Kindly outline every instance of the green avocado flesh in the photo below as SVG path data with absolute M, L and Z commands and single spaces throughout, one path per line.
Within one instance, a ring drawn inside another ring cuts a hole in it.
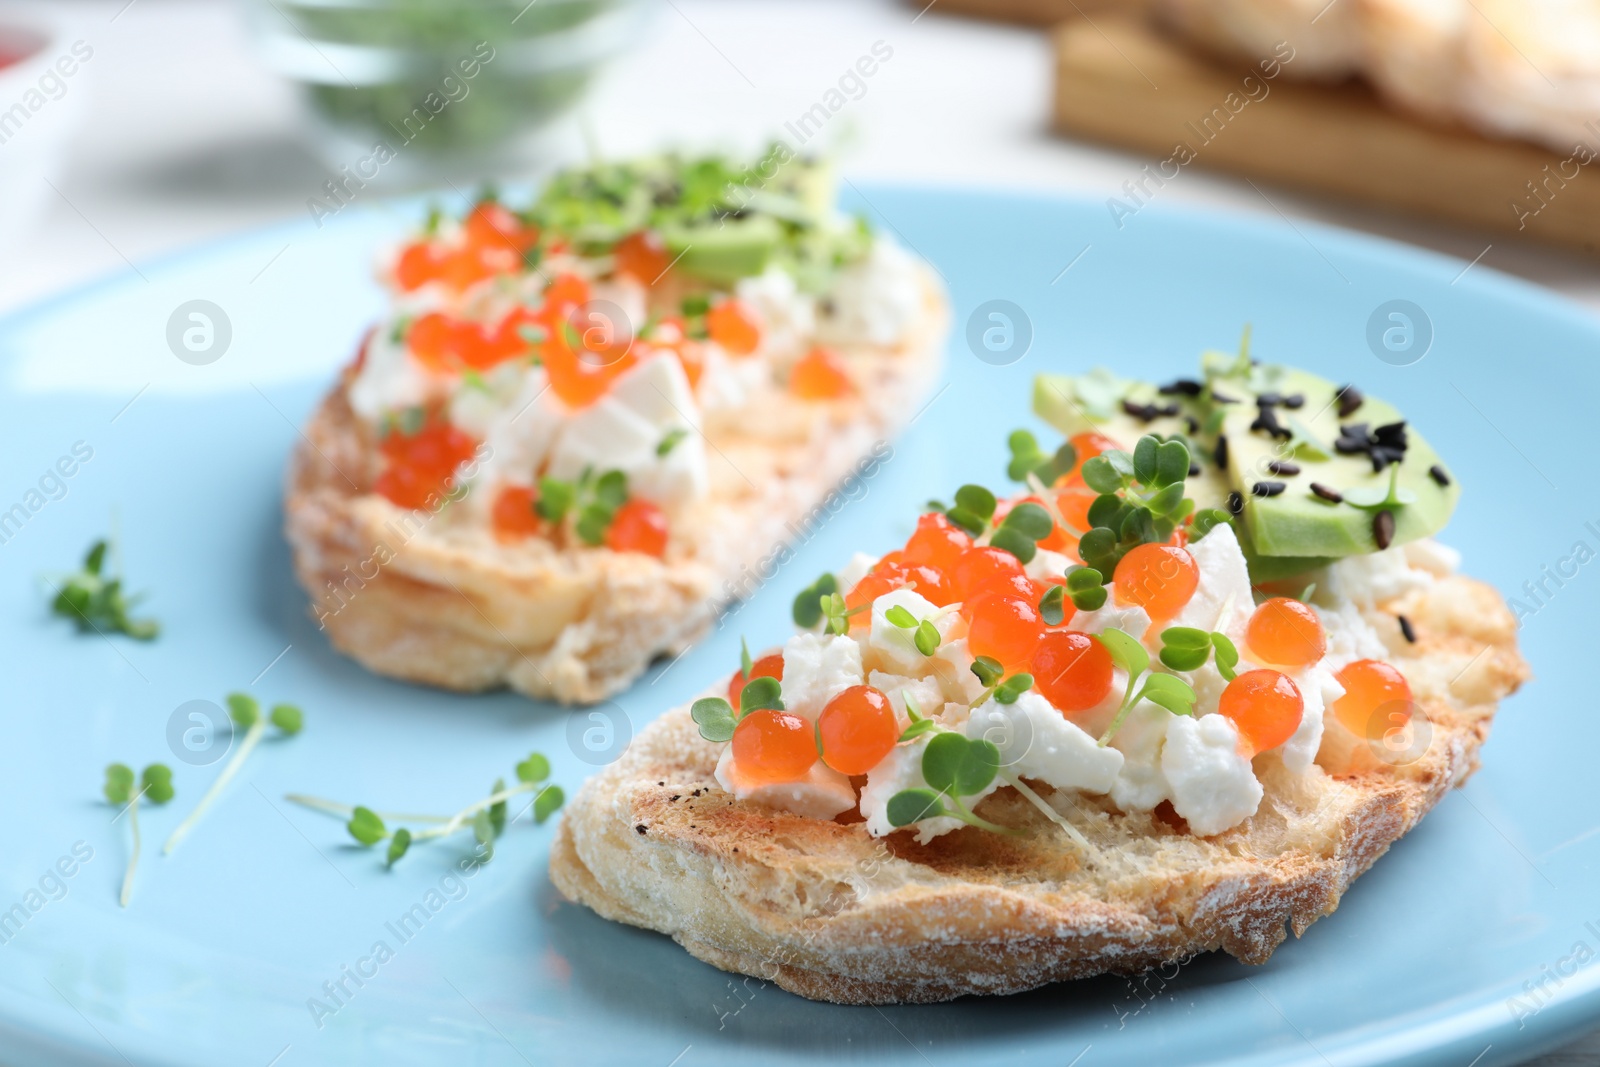
M 717 284 L 732 284 L 742 278 L 761 274 L 783 238 L 782 231 L 774 218 L 756 215 L 737 220 L 723 222 L 713 221 L 700 225 L 664 225 L 660 232 L 668 253 L 681 271 Z
M 1198 508 L 1226 507 L 1231 492 L 1243 498 L 1243 515 L 1234 523 L 1255 581 L 1269 581 L 1309 571 L 1339 558 L 1376 551 L 1374 521 L 1380 511 L 1388 511 L 1394 520 L 1393 545 L 1433 535 L 1447 523 L 1460 492 L 1453 476 L 1442 486 L 1429 471 L 1444 467 L 1434 449 L 1408 425 L 1403 459 L 1376 472 L 1369 453 L 1342 454 L 1334 448 L 1342 428 L 1365 424 L 1369 433 L 1403 419 L 1396 408 L 1370 396 L 1347 415 L 1340 416 L 1340 386 L 1298 369 L 1252 363 L 1248 358 L 1210 352 L 1202 358 L 1203 377 L 1186 388 L 1197 395 L 1161 391 L 1154 384 L 1121 379 L 1100 368 L 1080 376 L 1040 375 L 1034 385 L 1034 412 L 1066 435 L 1097 431 L 1130 450 L 1143 434 L 1185 437 L 1201 473 L 1190 477 L 1187 490 Z M 1287 436 L 1251 426 L 1261 413 L 1257 398 L 1272 394 L 1299 405 L 1275 404 L 1270 411 Z M 1149 420 L 1125 410 L 1124 403 L 1168 409 L 1176 403 L 1178 414 L 1157 414 Z M 1216 466 L 1217 438 L 1227 438 L 1227 469 Z M 1313 482 L 1345 498 L 1333 503 L 1312 492 Z M 1271 482 L 1284 485 L 1277 495 L 1259 496 L 1255 490 L 1273 488 Z

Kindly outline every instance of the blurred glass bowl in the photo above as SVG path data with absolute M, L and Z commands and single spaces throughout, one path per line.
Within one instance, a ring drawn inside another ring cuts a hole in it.
M 363 180 L 392 184 L 503 172 L 529 160 L 540 132 L 571 110 L 606 63 L 628 49 L 641 35 L 650 13 L 650 0 L 340 0 L 244 0 L 257 49 L 270 68 L 300 84 L 315 123 L 319 149 L 332 169 L 348 167 Z

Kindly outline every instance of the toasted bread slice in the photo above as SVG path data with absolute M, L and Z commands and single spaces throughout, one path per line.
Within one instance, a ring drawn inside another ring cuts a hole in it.
M 1254 62 L 1274 58 L 1283 62 L 1283 71 L 1292 78 L 1337 82 L 1359 72 L 1361 58 L 1360 37 L 1353 5 L 1325 0 L 1156 0 L 1153 10 L 1163 25 L 1194 45 L 1226 57 Z
M 403 510 L 371 491 L 380 464 L 375 440 L 345 399 L 352 371 L 322 401 L 291 460 L 286 501 L 286 530 L 299 580 L 313 598 L 313 610 L 335 646 L 378 673 L 458 690 L 481 690 L 507 685 L 533 697 L 569 703 L 594 703 L 624 688 L 658 656 L 677 654 L 706 633 L 723 604 L 752 592 L 787 546 L 838 506 L 827 496 L 842 480 L 867 478 L 892 453 L 887 440 L 915 414 L 939 374 L 947 315 L 944 292 L 925 267 L 923 309 L 917 326 L 898 347 L 844 350 L 858 387 L 853 397 L 816 404 L 778 394 L 754 422 L 702 425 L 711 453 L 711 491 L 678 516 L 665 558 L 580 546 L 563 549 L 540 537 L 503 545 L 480 523 L 455 523 L 447 513 Z
M 1368 759 L 1363 773 L 1291 775 L 1270 753 L 1256 759 L 1267 794 L 1257 814 L 1230 831 L 1202 839 L 1169 813 L 1122 814 L 1095 797 L 1043 792 L 1094 846 L 1082 852 L 1012 789 L 996 791 L 978 809 L 989 820 L 1028 829 L 1026 837 L 1004 837 L 965 827 L 920 847 L 905 833 L 874 840 L 860 823 L 802 818 L 737 801 L 715 784 L 716 747 L 700 738 L 686 708 L 674 709 L 641 733 L 621 759 L 585 784 L 565 812 L 552 850 L 551 877 L 563 894 L 608 918 L 667 933 L 697 957 L 719 967 L 762 977 L 803 996 L 842 1003 L 936 1002 L 967 994 L 1001 994 L 1104 972 L 1131 973 L 1219 948 L 1248 963 L 1264 963 L 1291 928 L 1298 934 L 1336 907 L 1347 886 L 1475 768 L 1497 704 L 1529 675 L 1516 647 L 1514 620 L 1493 588 L 1452 576 L 1383 606 L 1410 619 L 1418 640 L 1409 644 L 1392 621 L 1382 630 L 1430 725 L 1426 750 L 1407 764 Z
M 1461 122 L 1460 103 L 1463 39 L 1472 10 L 1464 0 L 1359 0 L 1356 10 L 1362 42 L 1364 72 L 1375 88 L 1399 106 L 1434 121 Z

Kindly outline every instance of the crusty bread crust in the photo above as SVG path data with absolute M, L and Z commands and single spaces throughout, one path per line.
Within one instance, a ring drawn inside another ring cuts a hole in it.
M 1425 754 L 1403 767 L 1372 761 L 1365 772 L 1336 778 L 1319 772 L 1293 776 L 1269 753 L 1256 761 L 1267 792 L 1258 814 L 1232 830 L 1206 839 L 1192 835 L 1170 811 L 1126 815 L 1091 797 L 1055 793 L 1053 803 L 1096 847 L 1086 856 L 1013 790 L 1001 789 L 980 806 L 986 819 L 1030 830 L 1020 839 L 964 828 L 919 847 L 907 833 L 874 840 L 861 823 L 816 821 L 736 801 L 713 780 L 718 748 L 700 739 L 685 707 L 672 710 L 640 734 L 622 758 L 586 783 L 566 809 L 552 848 L 550 875 L 561 893 L 611 919 L 667 933 L 697 957 L 723 969 L 759 976 L 805 997 L 851 1004 L 942 1001 L 966 994 L 1001 994 L 1105 972 L 1134 973 L 1219 948 L 1248 963 L 1263 963 L 1286 937 L 1334 910 L 1347 887 L 1445 795 L 1474 772 L 1497 704 L 1529 675 L 1516 647 L 1515 622 L 1494 589 L 1454 576 L 1383 606 L 1412 620 L 1419 640 L 1408 645 L 1391 619 L 1385 628 L 1393 662 L 1405 671 L 1433 730 Z
M 832 487 L 891 456 L 888 440 L 915 414 L 939 374 L 947 320 L 946 298 L 931 272 L 924 270 L 924 309 L 915 330 L 898 349 L 845 350 L 860 387 L 851 399 L 816 404 L 776 395 L 754 424 L 705 423 L 712 491 L 674 519 L 674 534 L 665 559 L 584 546 L 560 549 L 542 537 L 502 545 L 479 523 L 453 521 L 452 503 L 435 513 L 400 508 L 370 491 L 381 465 L 374 437 L 349 407 L 345 389 L 355 370 L 348 369 L 311 419 L 291 460 L 286 499 L 286 530 L 299 580 L 312 597 L 312 610 L 336 647 L 380 674 L 460 690 L 482 690 L 508 685 L 532 697 L 568 703 L 595 703 L 627 687 L 657 656 L 677 654 L 706 634 L 724 603 L 750 593 L 771 571 L 773 558 L 838 506 L 823 508 Z

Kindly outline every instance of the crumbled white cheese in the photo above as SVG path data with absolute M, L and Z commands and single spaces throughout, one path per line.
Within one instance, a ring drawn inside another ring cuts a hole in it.
M 750 801 L 810 818 L 831 819 L 857 804 L 856 794 L 848 778 L 818 760 L 801 780 L 785 783 L 752 785 L 741 775 L 734 759 L 731 744 L 723 747 L 715 772 L 715 779 L 722 788 L 742 801 Z
M 1124 762 L 1111 789 L 1112 801 L 1124 811 L 1148 811 L 1170 797 L 1169 785 L 1161 767 L 1161 753 L 1167 731 L 1175 716 L 1165 709 L 1146 700 L 1141 700 L 1130 709 L 1121 726 L 1108 744 L 1123 754 Z
M 1239 733 L 1230 719 L 1217 713 L 1200 717 L 1173 716 L 1166 732 L 1161 758 L 1161 769 L 1167 780 L 1174 809 L 1187 821 L 1192 832 L 1205 837 L 1227 830 L 1255 813 L 1265 793 L 1254 773 L 1250 760 L 1239 751 Z
M 1195 593 L 1168 625 L 1192 627 L 1207 631 L 1219 630 L 1228 634 L 1230 625 L 1238 625 L 1240 632 L 1255 607 L 1245 559 L 1231 525 L 1224 523 L 1215 527 L 1188 550 L 1198 568 L 1199 580 Z
M 866 829 L 873 837 L 883 837 L 897 829 L 888 821 L 887 806 L 890 799 L 901 790 L 928 787 L 921 770 L 922 753 L 933 734 L 925 734 L 914 740 L 897 746 L 875 767 L 868 772 L 868 779 L 860 794 L 860 812 L 864 816 Z M 965 825 L 960 820 L 946 815 L 915 823 L 915 839 L 924 845 L 933 838 Z M 980 800 L 997 789 L 1000 783 L 998 778 L 979 794 L 961 799 L 969 810 Z
M 1458 571 L 1461 561 L 1461 553 L 1452 547 L 1443 544 L 1431 538 L 1424 538 L 1406 544 L 1403 549 L 1408 562 L 1414 567 L 1428 572 L 1436 577 L 1446 577 Z
M 860 646 L 851 637 L 803 633 L 790 638 L 783 647 L 784 667 L 781 688 L 785 709 L 814 722 L 829 700 L 850 687 L 864 683 Z
M 860 552 L 854 552 L 849 563 L 835 574 L 841 593 L 846 594 L 866 575 L 877 562 L 879 557 Z
M 1301 694 L 1303 703 L 1302 718 L 1295 732 L 1279 749 L 1283 764 L 1290 771 L 1300 774 L 1309 770 L 1320 747 L 1323 733 L 1326 708 L 1344 694 L 1344 689 L 1324 663 L 1318 663 L 1295 673 L 1292 678 Z
M 929 671 L 928 659 L 914 646 L 914 630 L 900 627 L 888 620 L 887 613 L 894 607 L 902 607 L 918 622 L 929 618 L 940 632 L 941 641 L 959 617 L 955 612 L 944 612 L 911 589 L 901 587 L 879 596 L 872 602 L 869 642 L 873 659 L 878 666 L 891 673 L 919 676 Z
M 865 258 L 841 270 L 825 297 L 833 313 L 818 318 L 818 335 L 825 342 L 890 346 L 901 342 L 922 312 L 924 292 L 917 262 L 893 241 L 879 234 Z
M 1071 620 L 1070 629 L 1086 633 L 1097 634 L 1111 628 L 1121 629 L 1136 639 L 1142 639 L 1151 626 L 1151 620 L 1143 608 L 1136 606 L 1118 606 L 1109 597 L 1105 605 L 1094 611 L 1077 611 Z
M 688 421 L 687 413 L 694 410 L 694 402 L 680 362 L 669 354 L 650 357 L 619 376 L 606 395 L 570 416 L 551 451 L 548 475 L 563 479 L 575 479 L 587 469 L 599 473 L 618 469 L 628 476 L 630 493 L 670 508 L 704 495 L 709 483 L 703 438 Z M 659 450 L 670 433 L 678 438 L 664 456 Z
M 815 299 L 800 292 L 792 275 L 776 265 L 769 265 L 762 275 L 740 279 L 735 286 L 736 296 L 760 315 L 763 328 L 763 348 L 771 354 L 781 356 L 797 355 L 815 329 Z
M 1361 606 L 1370 606 L 1430 585 L 1437 579 L 1429 570 L 1411 566 L 1406 546 L 1394 546 L 1389 549 L 1342 558 L 1325 568 L 1330 593 L 1336 598 L 1346 598 Z
M 888 698 L 899 720 L 904 724 L 910 723 L 906 704 L 908 696 L 920 717 L 926 718 L 939 714 L 946 702 L 945 697 L 937 679 L 932 676 L 917 678 L 874 670 L 868 673 L 867 684 L 883 692 Z
M 410 357 L 408 349 L 403 342 L 397 343 L 391 339 L 389 326 L 381 325 L 368 341 L 362 366 L 350 384 L 347 396 L 352 409 L 367 423 L 376 424 L 386 413 L 422 405 L 449 392 L 453 383 L 453 377 L 432 372 Z
M 962 637 L 943 642 L 929 662 L 929 667 L 949 700 L 967 703 L 977 699 L 985 688 L 971 670 L 974 660 L 968 649 L 966 638 Z
M 1001 768 L 1020 777 L 1042 781 L 1058 789 L 1074 789 L 1100 794 L 1110 791 L 1125 760 L 1121 751 L 1100 745 L 1073 722 L 1069 721 L 1040 694 L 1031 691 L 1023 693 L 1013 704 L 1003 704 L 991 698 L 971 712 L 964 731 L 969 738 L 990 740 L 1000 751 Z
M 1381 638 L 1356 605 L 1345 600 L 1334 607 L 1313 605 L 1322 625 L 1326 639 L 1326 652 L 1322 664 L 1332 671 L 1336 672 L 1355 660 L 1367 658 L 1386 659 L 1388 652 Z
M 1037 550 L 1034 556 L 1024 567 L 1024 573 L 1031 579 L 1048 582 L 1059 581 L 1073 564 L 1072 560 L 1063 554 L 1042 548 Z
M 492 418 L 482 435 L 488 454 L 480 468 L 477 483 L 485 485 L 507 482 L 531 486 L 554 441 L 568 418 L 569 410 L 550 392 L 544 371 L 534 368 L 522 376 L 518 391 L 510 401 L 511 415 Z M 479 503 L 486 508 L 492 504 L 492 496 L 478 494 Z

